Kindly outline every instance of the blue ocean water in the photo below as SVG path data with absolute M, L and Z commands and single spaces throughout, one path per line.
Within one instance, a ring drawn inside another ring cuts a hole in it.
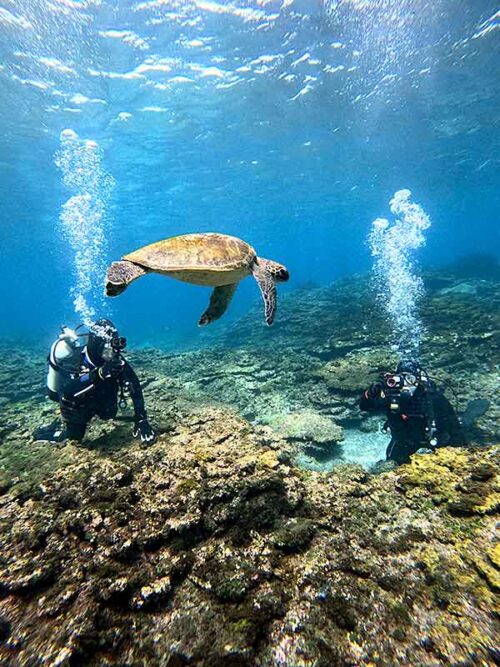
M 0 202 L 1 303 L 0 338 L 32 339 L 48 345 L 61 322 L 75 323 L 83 319 L 82 297 L 93 314 L 112 316 L 134 345 L 199 341 L 207 334 L 195 326 L 207 300 L 207 290 L 149 275 L 113 302 L 102 297 L 103 270 L 110 261 L 142 245 L 175 234 L 213 230 L 238 235 L 254 245 L 259 253 L 287 264 L 293 278 L 282 292 L 309 282 L 325 284 L 338 277 L 370 269 L 372 258 L 366 241 L 373 219 L 389 215 L 389 202 L 396 191 L 407 187 L 433 221 L 418 259 L 423 263 L 442 264 L 469 252 L 498 252 L 500 80 L 499 14 L 497 1 L 405 0 L 239 0 L 217 2 L 210 0 L 4 0 L 0 6 Z M 228 315 L 212 326 L 222 330 L 260 296 L 250 279 L 241 285 Z
M 498 546 L 494 544 L 498 505 L 500 297 L 500 0 L 0 0 L 0 666 L 297 667 L 498 665 Z M 244 238 L 260 256 L 286 265 L 291 280 L 279 284 L 275 325 L 265 326 L 261 294 L 252 276 L 242 281 L 226 314 L 207 327 L 196 326 L 210 298 L 209 289 L 156 275 L 143 276 L 116 298 L 105 297 L 106 272 L 111 262 L 153 241 L 193 232 L 218 232 Z M 62 324 L 73 326 L 110 317 L 129 342 L 123 353 L 94 335 L 80 346 L 70 330 L 55 343 Z

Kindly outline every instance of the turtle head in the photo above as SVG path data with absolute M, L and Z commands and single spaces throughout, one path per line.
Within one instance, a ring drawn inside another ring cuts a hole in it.
M 272 276 L 275 282 L 287 282 L 289 279 L 289 272 L 285 266 L 275 261 L 266 259 L 258 258 L 258 264 L 263 265 L 268 273 Z

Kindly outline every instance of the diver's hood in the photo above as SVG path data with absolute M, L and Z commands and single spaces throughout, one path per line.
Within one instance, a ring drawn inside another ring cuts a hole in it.
M 119 334 L 115 325 L 109 319 L 99 319 L 90 326 L 87 344 L 87 352 L 92 362 L 97 363 L 102 361 L 105 348 L 111 346 L 113 340 L 118 338 Z

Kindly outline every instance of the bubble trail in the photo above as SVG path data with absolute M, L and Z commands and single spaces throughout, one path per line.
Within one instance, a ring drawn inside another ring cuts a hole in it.
M 101 317 L 105 309 L 102 285 L 105 272 L 105 264 L 107 229 L 106 206 L 115 180 L 102 168 L 102 151 L 96 141 L 80 139 L 77 133 L 70 129 L 64 129 L 60 136 L 60 147 L 55 156 L 55 164 L 61 170 L 63 183 L 67 189 L 74 193 L 61 208 L 59 219 L 59 228 L 61 235 L 69 244 L 73 253 L 74 273 L 74 284 L 70 290 L 75 310 L 85 324 L 89 325 L 96 317 L 96 310 Z
M 431 221 L 420 205 L 410 202 L 411 190 L 404 189 L 396 192 L 390 203 L 390 211 L 398 218 L 391 224 L 386 218 L 378 218 L 373 221 L 368 241 L 374 258 L 374 285 L 379 301 L 387 312 L 392 328 L 392 349 L 396 351 L 400 358 L 418 358 L 422 337 L 425 331 L 418 309 L 419 303 L 424 293 L 423 280 L 415 273 L 414 260 L 414 252 L 425 244 L 425 230 L 430 227 Z

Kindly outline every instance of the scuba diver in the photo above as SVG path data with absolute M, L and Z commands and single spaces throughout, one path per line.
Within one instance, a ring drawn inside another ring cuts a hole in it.
M 362 411 L 377 412 L 385 412 L 388 417 L 383 430 L 389 428 L 392 436 L 386 452 L 386 458 L 399 464 L 409 462 L 410 456 L 421 448 L 433 449 L 445 446 L 462 446 L 467 444 L 465 433 L 454 409 L 448 400 L 420 365 L 413 361 L 408 360 L 399 362 L 395 373 L 386 373 L 366 390 L 359 401 L 359 406 Z
M 51 347 L 48 359 L 47 393 L 50 399 L 59 403 L 62 424 L 58 418 L 49 425 L 40 427 L 33 434 L 35 439 L 56 442 L 61 442 L 67 439 L 82 440 L 89 422 L 95 415 L 104 420 L 115 419 L 118 409 L 126 407 L 125 391 L 130 395 L 134 408 L 134 420 L 133 437 L 139 437 L 142 442 L 150 444 L 155 441 L 155 433 L 148 420 L 141 387 L 137 375 L 122 354 L 126 346 L 126 339 L 120 336 L 111 320 L 101 319 L 90 325 L 88 334 L 78 334 L 76 330 L 63 327 L 60 335 Z M 87 335 L 87 344 L 82 346 L 80 339 Z

